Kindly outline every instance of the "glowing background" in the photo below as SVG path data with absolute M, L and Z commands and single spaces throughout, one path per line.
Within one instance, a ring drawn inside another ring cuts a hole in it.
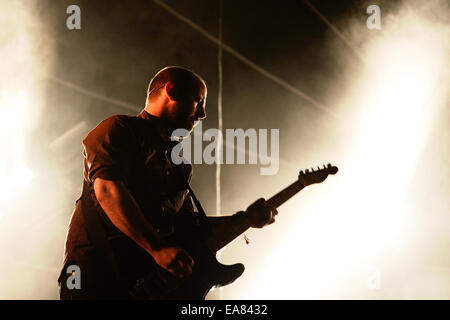
M 384 36 L 366 45 L 365 70 L 359 78 L 360 82 L 346 100 L 354 118 L 351 128 L 352 136 L 347 137 L 347 156 L 338 161 L 343 165 L 338 177 L 333 177 L 316 191 L 326 200 L 322 202 L 317 198 L 303 206 L 301 211 L 306 213 L 296 221 L 288 237 L 277 245 L 281 247 L 275 255 L 269 255 L 262 278 L 268 280 L 252 286 L 249 297 L 287 298 L 296 296 L 302 298 L 328 298 L 332 297 L 355 298 L 372 297 L 363 290 L 373 288 L 377 297 L 393 298 L 398 296 L 385 290 L 384 272 L 391 272 L 388 264 L 395 264 L 397 268 L 408 268 L 409 262 L 400 257 L 417 236 L 414 228 L 419 228 L 414 206 L 415 195 L 409 192 L 419 159 L 429 136 L 430 127 L 435 123 L 435 118 L 444 106 L 448 87 L 448 29 L 425 20 L 414 14 L 396 15 L 394 23 L 383 22 Z M 441 297 L 437 292 L 450 292 L 445 277 L 442 283 L 434 287 L 435 292 L 410 292 L 411 297 Z M 283 214 L 293 214 L 300 211 L 294 201 L 282 210 Z M 371 284 L 375 277 L 379 277 L 378 284 Z M 286 288 L 282 283 L 296 283 Z M 309 194 L 301 196 L 309 202 Z M 293 261 L 285 260 L 293 254 Z M 272 286 L 272 290 L 264 289 Z
M 280 172 L 274 176 L 259 176 L 259 166 L 242 165 L 224 166 L 222 186 L 223 212 L 235 212 L 261 196 L 269 197 L 296 178 L 298 170 L 331 162 L 340 168 L 338 175 L 329 178 L 325 183 L 308 188 L 280 208 L 278 222 L 264 230 L 251 230 L 247 234 L 251 241 L 248 247 L 240 237 L 221 253 L 225 262 L 244 262 L 248 270 L 235 284 L 222 290 L 222 297 L 227 299 L 378 298 L 450 298 L 449 177 L 448 81 L 449 77 L 449 10 L 447 1 L 379 2 L 382 12 L 382 28 L 378 31 L 367 31 L 365 8 L 373 2 L 356 1 L 343 7 L 322 1 L 312 2 L 355 47 L 348 48 L 307 6 L 288 0 L 283 6 L 229 3 L 224 16 L 224 42 L 250 59 L 327 106 L 329 113 L 324 111 L 256 72 L 231 54 L 224 54 L 224 128 L 280 128 Z M 143 103 L 148 80 L 159 67 L 172 64 L 187 65 L 205 77 L 209 86 L 208 117 L 204 122 L 204 129 L 216 127 L 217 47 L 197 32 L 187 27 L 153 2 L 130 1 L 125 14 L 121 2 L 56 1 L 0 2 L 0 64 L 2 73 L 0 95 L 0 299 L 53 299 L 58 297 L 56 282 L 62 256 L 66 226 L 81 186 L 81 138 L 100 121 L 111 114 L 124 113 L 136 114 Z M 217 21 L 217 4 L 198 0 L 191 5 L 178 1 L 169 2 L 172 7 L 214 34 Z M 194 187 L 208 212 L 215 210 L 212 167 L 200 165 L 195 167 Z M 82 8 L 82 31 L 68 31 L 65 27 L 65 7 L 76 2 Z M 219 297 L 216 291 L 209 294 L 211 299 Z

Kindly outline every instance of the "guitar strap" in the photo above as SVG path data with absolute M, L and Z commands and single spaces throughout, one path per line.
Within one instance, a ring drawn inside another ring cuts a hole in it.
M 207 222 L 208 221 L 207 216 L 200 202 L 195 195 L 195 194 L 189 184 L 187 184 L 187 188 L 189 191 L 188 196 L 192 196 L 191 197 L 200 215 L 200 218 L 205 222 Z

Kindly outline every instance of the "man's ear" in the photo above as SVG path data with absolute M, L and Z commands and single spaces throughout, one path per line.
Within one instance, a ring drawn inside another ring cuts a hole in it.
M 171 100 L 176 101 L 180 100 L 180 94 L 177 89 L 173 82 L 170 81 L 166 83 L 165 88 L 167 94 Z

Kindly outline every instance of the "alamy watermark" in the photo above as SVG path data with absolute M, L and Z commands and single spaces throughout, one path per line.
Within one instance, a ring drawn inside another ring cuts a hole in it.
M 371 6 L 367 7 L 366 12 L 368 14 L 372 14 L 367 18 L 366 25 L 369 30 L 371 30 L 375 29 L 380 30 L 381 28 L 381 10 L 379 6 L 377 5 L 369 5 Z
M 66 27 L 70 30 L 80 30 L 81 28 L 81 10 L 79 6 L 77 5 L 71 5 L 67 7 L 66 12 L 66 13 L 71 15 L 67 17 L 66 22 Z
M 69 290 L 77 289 L 81 289 L 81 270 L 79 266 L 77 265 L 69 265 L 66 270 L 66 273 L 70 274 L 66 281 L 66 285 Z
M 251 128 L 244 131 L 243 129 L 226 129 L 224 138 L 222 132 L 215 128 L 211 128 L 203 132 L 202 127 L 202 122 L 199 122 L 190 136 L 188 131 L 184 129 L 176 129 L 172 134 L 172 141 L 178 141 L 178 137 L 183 137 L 177 145 L 172 150 L 171 155 L 171 159 L 174 164 L 188 163 L 201 164 L 261 164 L 260 175 L 275 175 L 279 169 L 279 129 L 270 129 L 270 156 L 268 152 L 269 145 L 268 140 L 268 129 L 257 129 Z M 203 148 L 203 141 L 210 142 Z

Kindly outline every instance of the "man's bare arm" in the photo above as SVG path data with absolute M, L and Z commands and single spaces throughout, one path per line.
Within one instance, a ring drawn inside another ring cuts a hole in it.
M 212 235 L 206 242 L 206 245 L 211 251 L 216 252 L 225 246 L 230 242 L 251 227 L 247 219 L 242 215 L 231 215 L 229 216 L 225 216 L 207 217 L 211 227 Z
M 127 236 L 153 256 L 156 262 L 164 268 L 178 276 L 186 275 L 191 273 L 193 262 L 191 258 L 183 249 L 169 246 L 164 239 L 158 234 L 150 223 L 145 218 L 139 206 L 122 181 L 113 181 L 97 178 L 94 182 L 94 189 L 96 197 L 105 213 L 114 225 Z
M 278 212 L 275 208 L 268 207 L 265 200 L 261 198 L 248 207 L 246 211 L 241 211 L 233 215 L 227 216 L 208 217 L 212 231 L 212 236 L 206 241 L 206 245 L 211 251 L 216 252 L 225 246 L 241 234 L 251 227 L 256 228 L 261 228 L 269 224 L 273 223 Z

